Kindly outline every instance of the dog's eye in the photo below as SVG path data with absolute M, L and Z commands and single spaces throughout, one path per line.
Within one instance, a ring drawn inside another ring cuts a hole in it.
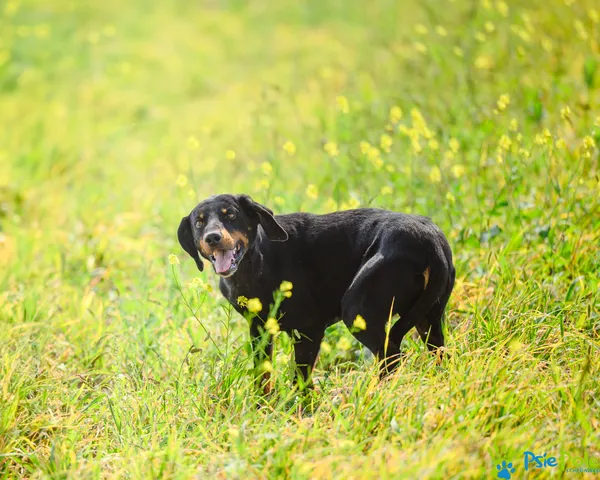
M 195 227 L 199 229 L 202 225 L 202 221 L 198 219 L 197 221 L 196 219 Z
M 231 212 L 227 213 L 227 218 L 230 220 L 234 220 L 236 218 L 237 214 L 234 212 Z

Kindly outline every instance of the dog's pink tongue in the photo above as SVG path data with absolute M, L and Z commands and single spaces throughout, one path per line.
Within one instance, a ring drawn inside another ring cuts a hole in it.
M 230 269 L 232 263 L 234 259 L 234 250 L 229 250 L 221 251 L 223 250 L 218 250 L 214 252 L 215 261 L 214 264 L 217 273 L 223 273 Z

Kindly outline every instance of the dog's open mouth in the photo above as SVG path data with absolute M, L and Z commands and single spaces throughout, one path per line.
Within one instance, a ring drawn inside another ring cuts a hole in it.
M 243 244 L 240 240 L 233 249 L 227 250 L 214 250 L 210 257 L 216 272 L 218 274 L 224 277 L 227 277 L 231 275 L 237 270 L 240 261 L 244 253 L 244 248 Z

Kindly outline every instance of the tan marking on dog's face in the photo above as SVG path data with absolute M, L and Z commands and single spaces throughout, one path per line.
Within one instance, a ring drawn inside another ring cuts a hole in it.
M 243 245 L 245 250 L 247 250 L 249 242 L 249 238 L 243 233 L 238 231 L 234 231 L 231 236 L 234 242 L 234 246 L 239 241 L 241 241 Z
M 221 229 L 220 232 L 222 236 L 222 241 L 221 239 L 220 245 L 222 250 L 230 250 L 234 248 L 236 243 L 234 239 L 229 232 L 225 229 Z
M 426 289 L 428 284 L 430 273 L 430 267 L 428 267 L 424 270 L 423 274 L 424 278 L 424 290 Z
M 212 249 L 202 238 L 199 242 L 198 248 L 200 252 L 206 256 L 210 256 L 212 253 Z
M 227 213 L 227 209 L 226 208 L 222 208 L 221 211 L 224 215 L 225 214 Z

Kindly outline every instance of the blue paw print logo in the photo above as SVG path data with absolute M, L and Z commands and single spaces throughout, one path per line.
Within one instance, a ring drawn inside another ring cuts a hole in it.
M 511 474 L 515 474 L 515 468 L 513 468 L 513 464 L 511 463 L 507 463 L 506 461 L 502 461 L 502 464 L 495 465 L 498 470 L 498 472 L 497 477 L 502 479 L 509 480 L 511 479 Z

